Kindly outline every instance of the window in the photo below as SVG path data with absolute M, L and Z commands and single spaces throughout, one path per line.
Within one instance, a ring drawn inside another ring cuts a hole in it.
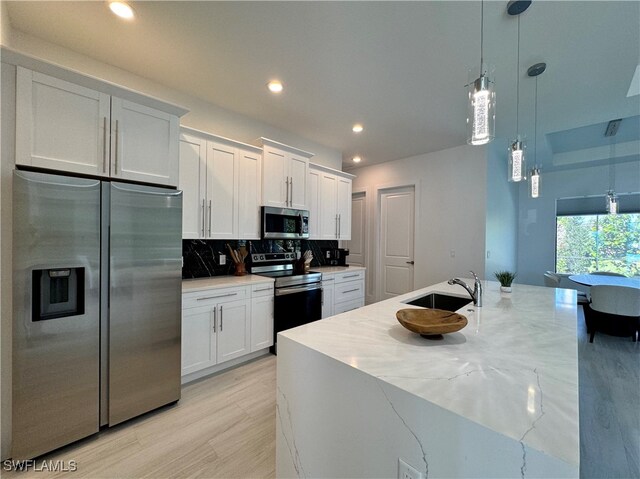
M 598 271 L 606 271 L 619 273 L 629 276 L 640 276 L 640 213 L 626 213 L 615 215 L 600 214 L 557 216 L 556 249 L 556 272 L 577 274 Z

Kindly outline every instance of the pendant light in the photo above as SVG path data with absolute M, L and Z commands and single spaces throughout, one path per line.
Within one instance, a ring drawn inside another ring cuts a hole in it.
M 491 73 L 484 64 L 483 49 L 483 39 L 484 28 L 483 24 L 484 14 L 484 1 L 481 0 L 481 25 L 480 48 L 480 66 L 479 77 L 474 80 L 471 80 L 475 75 L 472 70 L 469 71 L 468 96 L 467 139 L 467 143 L 474 145 L 481 145 L 486 144 L 493 140 L 495 136 L 495 93 L 493 88 L 494 82 L 489 75 Z
M 534 117 L 534 165 L 530 172 L 529 181 L 529 196 L 532 198 L 539 198 L 541 183 L 540 169 L 537 164 L 537 117 L 538 95 L 538 76 L 546 70 L 546 63 L 538 63 L 533 65 L 528 69 L 527 73 L 529 77 L 535 77 L 535 94 Z
M 515 138 L 510 144 L 508 150 L 508 182 L 519 182 L 526 178 L 526 164 L 525 151 L 526 145 L 520 134 L 519 127 L 519 90 L 520 68 L 520 14 L 524 12 L 531 4 L 531 0 L 511 0 L 507 6 L 507 13 L 512 16 L 518 16 L 517 35 L 517 63 L 516 70 L 517 74 L 516 103 L 516 134 Z
M 615 157 L 615 147 L 613 138 L 617 132 L 620 124 L 622 120 L 620 119 L 610 121 L 604 135 L 610 138 L 609 173 L 609 190 L 606 196 L 606 210 L 608 214 L 615 215 L 619 213 L 619 206 L 618 197 L 614 191 L 615 181 L 615 164 L 612 165 Z

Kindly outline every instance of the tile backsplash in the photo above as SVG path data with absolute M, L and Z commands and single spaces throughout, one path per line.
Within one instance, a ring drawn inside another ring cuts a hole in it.
M 182 270 L 182 279 L 229 275 L 233 274 L 235 270 L 233 263 L 230 258 L 226 245 L 229 244 L 232 248 L 237 249 L 244 246 L 249 253 L 287 252 L 298 251 L 302 253 L 310 249 L 315 257 L 310 266 L 321 266 L 325 264 L 322 252 L 322 248 L 338 248 L 338 242 L 327 240 L 318 241 L 312 240 L 183 240 L 182 244 L 184 264 Z M 220 254 L 226 255 L 226 265 L 220 265 L 219 261 Z

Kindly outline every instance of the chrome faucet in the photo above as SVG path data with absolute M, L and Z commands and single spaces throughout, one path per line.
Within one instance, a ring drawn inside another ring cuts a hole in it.
M 449 285 L 457 284 L 465 288 L 470 295 L 472 299 L 475 306 L 480 307 L 482 306 L 482 285 L 480 280 L 476 274 L 472 271 L 470 271 L 474 278 L 475 279 L 473 292 L 471 289 L 465 282 L 457 278 L 450 279 L 448 282 Z

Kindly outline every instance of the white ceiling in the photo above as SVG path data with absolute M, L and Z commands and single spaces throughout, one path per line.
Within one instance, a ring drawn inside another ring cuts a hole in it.
M 363 165 L 392 160 L 452 147 L 465 143 L 467 69 L 479 65 L 480 2 L 168 2 L 133 2 L 137 16 L 134 22 L 125 22 L 112 15 L 104 2 L 33 2 L 6 2 L 12 27 L 139 75 L 342 151 L 347 169 L 354 153 L 363 157 Z M 534 80 L 526 76 L 526 67 L 543 60 L 549 68 L 538 80 L 539 110 L 538 136 L 636 115 L 640 112 L 640 96 L 625 96 L 640 58 L 640 2 L 535 1 L 521 17 L 520 131 L 533 139 Z M 485 59 L 496 66 L 497 137 L 515 136 L 515 106 L 517 18 L 506 15 L 506 1 L 485 1 Z M 276 98 L 264 88 L 270 78 L 282 79 L 285 92 Z M 366 130 L 358 136 L 351 132 L 352 124 L 362 121 Z

